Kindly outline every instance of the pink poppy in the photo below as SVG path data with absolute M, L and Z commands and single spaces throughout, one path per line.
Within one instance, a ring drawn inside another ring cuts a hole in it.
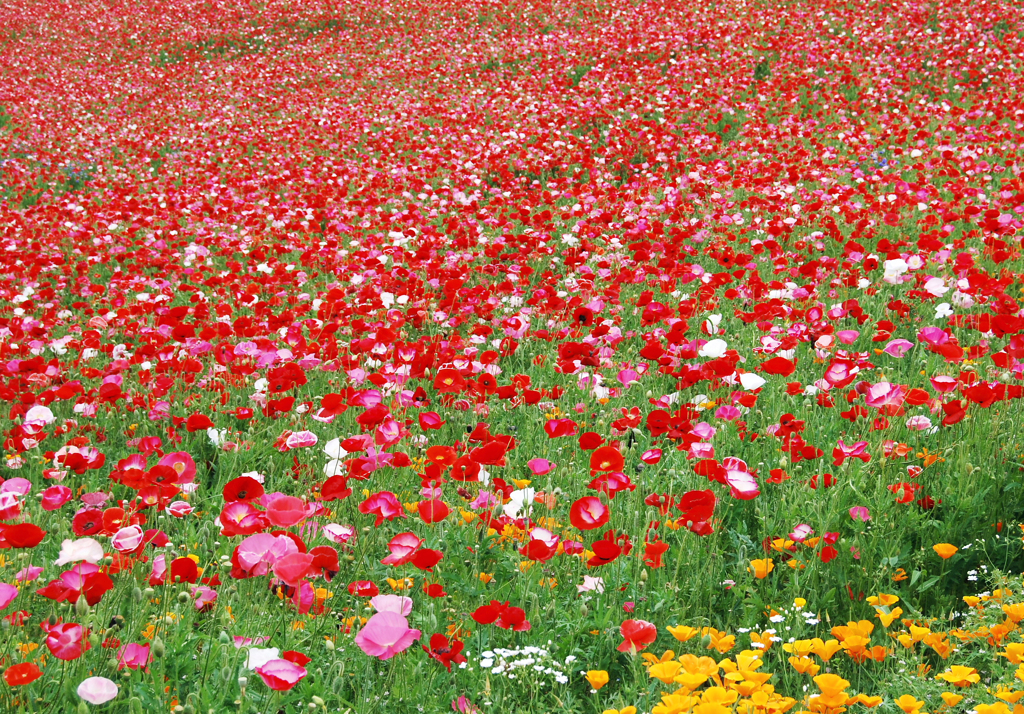
M 48 488 L 42 492 L 41 503 L 43 509 L 47 511 L 55 511 L 61 507 L 73 497 L 73 493 L 70 488 L 62 485 L 56 485 Z
M 19 591 L 16 586 L 5 583 L 0 583 L 0 610 L 6 608 L 17 596 Z
M 385 611 L 376 613 L 370 618 L 356 636 L 355 642 L 367 655 L 377 657 L 382 660 L 386 660 L 408 649 L 421 635 L 421 630 L 409 628 L 407 619 L 402 615 L 392 612 Z
M 883 349 L 883 352 L 893 357 L 901 358 L 915 345 L 911 342 L 904 339 L 898 339 L 890 341 Z
M 144 668 L 148 665 L 150 654 L 150 644 L 143 645 L 132 643 L 122 648 L 118 656 L 118 669 L 137 669 Z
M 45 642 L 46 646 L 56 658 L 67 661 L 76 659 L 82 655 L 85 650 L 89 648 L 88 642 L 84 638 L 84 630 L 81 625 L 73 623 L 64 623 L 50 627 Z
M 212 588 L 204 586 L 199 586 L 192 589 L 193 605 L 197 611 L 211 610 L 218 597 L 217 591 Z
M 424 541 L 413 533 L 409 532 L 405 532 L 397 535 L 389 542 L 389 547 L 391 554 L 381 560 L 382 564 L 389 565 L 401 565 L 409 562 L 413 559 L 415 552 Z
M 312 565 L 315 557 L 307 553 L 295 552 L 282 558 L 275 563 L 273 569 L 274 575 L 291 587 L 295 587 L 312 572 Z
M 535 458 L 528 461 L 527 465 L 534 476 L 541 476 L 549 473 L 557 466 L 554 463 L 542 458 Z
M 305 519 L 310 514 L 306 502 L 299 498 L 290 496 L 270 494 L 266 503 L 266 516 L 270 523 L 276 526 L 283 527 L 293 526 Z
M 179 484 L 191 483 L 195 478 L 196 474 L 196 465 L 192 457 L 187 452 L 174 452 L 166 455 L 159 460 L 157 465 L 170 467 L 175 471 L 178 477 L 176 483 Z
M 379 527 L 385 519 L 390 520 L 405 517 L 404 508 L 393 493 L 385 491 L 372 494 L 358 506 L 358 510 L 362 513 L 376 516 L 375 526 Z
M 750 500 L 757 497 L 760 492 L 758 483 L 745 462 L 735 457 L 728 457 L 723 460 L 722 465 L 725 471 L 725 480 L 731 491 L 733 497 L 740 500 Z
M 255 670 L 270 689 L 277 691 L 286 691 L 291 689 L 307 675 L 307 669 L 291 661 L 284 659 L 274 659 L 267 662 Z
M 856 506 L 849 509 L 849 513 L 852 519 L 867 522 L 871 518 L 869 509 L 864 506 Z

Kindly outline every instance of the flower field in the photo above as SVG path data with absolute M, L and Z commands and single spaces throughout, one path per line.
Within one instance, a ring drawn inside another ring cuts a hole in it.
M 416 0 L 104 1 L 76 4 L 15 0 L 0 10 L 0 712 L 249 713 L 677 714 L 1024 713 L 1024 256 L 1024 59 L 1022 9 L 1011 1 L 863 1 Z

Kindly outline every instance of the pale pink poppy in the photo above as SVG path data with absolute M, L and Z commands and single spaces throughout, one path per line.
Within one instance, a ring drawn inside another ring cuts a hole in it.
M 370 618 L 356 636 L 355 642 L 367 655 L 377 657 L 382 660 L 386 660 L 408 649 L 421 635 L 421 631 L 417 629 L 411 629 L 405 617 L 393 612 L 377 612 Z
M 355 536 L 355 527 L 348 525 L 342 525 L 333 523 L 329 523 L 323 527 L 322 531 L 325 537 L 334 542 L 340 544 L 346 544 Z
M 20 496 L 24 496 L 30 492 L 32 488 L 32 484 L 28 479 L 17 477 L 6 480 L 0 487 L 0 492 L 7 493 L 13 493 Z
M 899 406 L 905 401 L 905 395 L 908 390 L 905 386 L 884 382 L 869 386 L 865 396 L 865 400 L 868 406 L 874 408 L 881 408 L 889 406 Z
M 120 529 L 115 533 L 111 540 L 111 544 L 114 549 L 121 553 L 127 553 L 136 550 L 143 540 L 144 536 L 144 532 L 140 525 L 131 525 Z
M 81 682 L 77 689 L 77 693 L 84 701 L 94 705 L 100 705 L 110 701 L 117 697 L 119 689 L 117 685 L 111 680 L 104 677 L 89 677 Z
M 883 352 L 889 355 L 897 358 L 901 358 L 914 346 L 912 342 L 904 339 L 897 339 L 891 341 L 883 348 Z
M 308 431 L 302 431 L 300 432 L 295 432 L 289 435 L 286 440 L 285 445 L 289 450 L 292 449 L 315 446 L 319 440 L 315 433 Z
M 368 602 L 379 612 L 390 612 L 404 616 L 408 616 L 411 612 L 413 604 L 412 598 L 390 594 L 382 594 L 374 597 Z
M 841 330 L 836 333 L 839 342 L 846 345 L 852 344 L 856 341 L 860 334 L 860 332 L 856 330 Z

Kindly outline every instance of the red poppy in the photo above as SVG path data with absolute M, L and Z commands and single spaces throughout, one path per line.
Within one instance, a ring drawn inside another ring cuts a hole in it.
M 370 581 L 354 581 L 348 585 L 348 590 L 351 595 L 358 597 L 374 597 L 379 594 L 379 589 L 377 585 Z
M 16 525 L 4 526 L 2 533 L 3 539 L 9 547 L 19 549 L 35 548 L 42 541 L 46 534 L 44 530 L 32 523 L 21 523 Z
M 438 633 L 431 636 L 429 643 L 429 647 L 425 645 L 421 645 L 423 649 L 431 659 L 437 661 L 450 671 L 452 663 L 461 664 L 467 661 L 465 656 L 460 654 L 464 647 L 464 643 L 456 638 L 450 640 L 442 634 Z
M 233 479 L 225 485 L 222 492 L 225 502 L 242 501 L 246 502 L 255 500 L 261 498 L 265 492 L 263 485 L 254 478 L 246 476 L 241 476 Z
M 438 498 L 419 502 L 417 507 L 420 518 L 427 524 L 432 524 L 440 522 L 446 519 L 450 512 L 449 507 Z
M 603 538 L 593 543 L 591 549 L 594 554 L 587 562 L 587 567 L 598 567 L 615 561 L 618 557 L 628 555 L 632 549 L 632 544 L 627 534 L 616 535 L 615 530 L 610 530 L 605 533 Z
M 72 529 L 76 536 L 88 536 L 97 534 L 103 529 L 103 511 L 95 508 L 88 508 L 74 515 L 72 522 Z
M 610 520 L 610 509 L 597 497 L 590 496 L 581 498 L 574 502 L 570 508 L 570 523 L 575 527 L 581 530 L 589 530 L 599 528 L 605 525 Z
M 170 567 L 171 582 L 185 582 L 193 584 L 196 583 L 199 577 L 198 567 L 196 563 L 193 559 L 186 557 L 180 557 L 173 560 Z
M 625 620 L 619 628 L 624 641 L 618 646 L 617 651 L 635 653 L 641 651 L 654 642 L 657 638 L 657 627 L 649 622 L 641 620 Z
M 323 501 L 330 501 L 344 499 L 353 494 L 352 489 L 348 487 L 348 477 L 339 475 L 336 475 L 326 480 L 320 490 L 320 494 Z
M 669 550 L 669 544 L 659 540 L 651 542 L 645 542 L 644 563 L 654 569 L 664 567 L 664 563 L 662 559 L 663 555 Z
M 4 680 L 10 686 L 23 686 L 35 681 L 42 676 L 42 672 L 36 664 L 29 662 L 25 662 L 11 666 L 4 671 Z
M 413 556 L 410 562 L 415 567 L 426 572 L 433 572 L 433 567 L 437 565 L 443 558 L 443 554 L 439 550 L 425 549 L 419 549 Z
M 531 625 L 525 618 L 525 610 L 514 606 L 509 606 L 509 603 L 492 600 L 489 605 L 478 607 L 471 616 L 478 624 L 495 624 L 504 629 L 511 629 L 515 631 L 527 631 L 531 629 Z

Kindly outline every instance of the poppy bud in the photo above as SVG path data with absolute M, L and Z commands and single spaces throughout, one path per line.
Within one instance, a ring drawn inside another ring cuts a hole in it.
M 88 705 L 85 701 L 81 701 L 77 708 L 78 714 L 89 714 L 89 709 Z
M 319 707 L 325 706 L 325 701 L 317 695 L 312 695 L 312 703 Z
M 179 603 L 183 604 L 187 604 L 191 598 L 187 592 L 180 592 L 177 599 L 178 599 Z
M 183 714 L 195 714 L 195 707 L 191 704 L 185 704 L 183 708 Z
M 151 649 L 151 653 L 153 657 L 159 658 L 164 656 L 166 652 L 165 645 L 160 637 L 155 637 L 152 644 Z
M 326 640 L 325 642 L 325 646 L 328 651 L 334 651 L 335 647 L 335 646 L 334 642 L 330 640 Z
M 48 619 L 48 623 L 51 627 L 56 625 L 58 620 L 57 616 L 51 614 Z
M 88 638 L 89 642 L 92 647 L 99 647 L 102 641 L 100 635 L 96 633 L 92 633 Z
M 645 568 L 641 570 L 640 577 L 641 582 L 646 582 L 648 579 L 648 572 L 646 568 Z
M 231 642 L 231 638 L 226 631 L 221 631 L 221 632 L 218 638 L 221 643 L 228 644 Z
M 235 674 L 234 670 L 230 667 L 225 666 L 221 671 L 221 677 L 226 681 L 230 681 Z
M 583 617 L 587 617 L 589 613 L 589 609 L 585 603 L 583 604 L 582 604 L 580 608 L 580 612 Z
M 132 697 L 129 701 L 129 710 L 130 714 L 143 714 L 143 708 L 141 700 L 137 697 Z

